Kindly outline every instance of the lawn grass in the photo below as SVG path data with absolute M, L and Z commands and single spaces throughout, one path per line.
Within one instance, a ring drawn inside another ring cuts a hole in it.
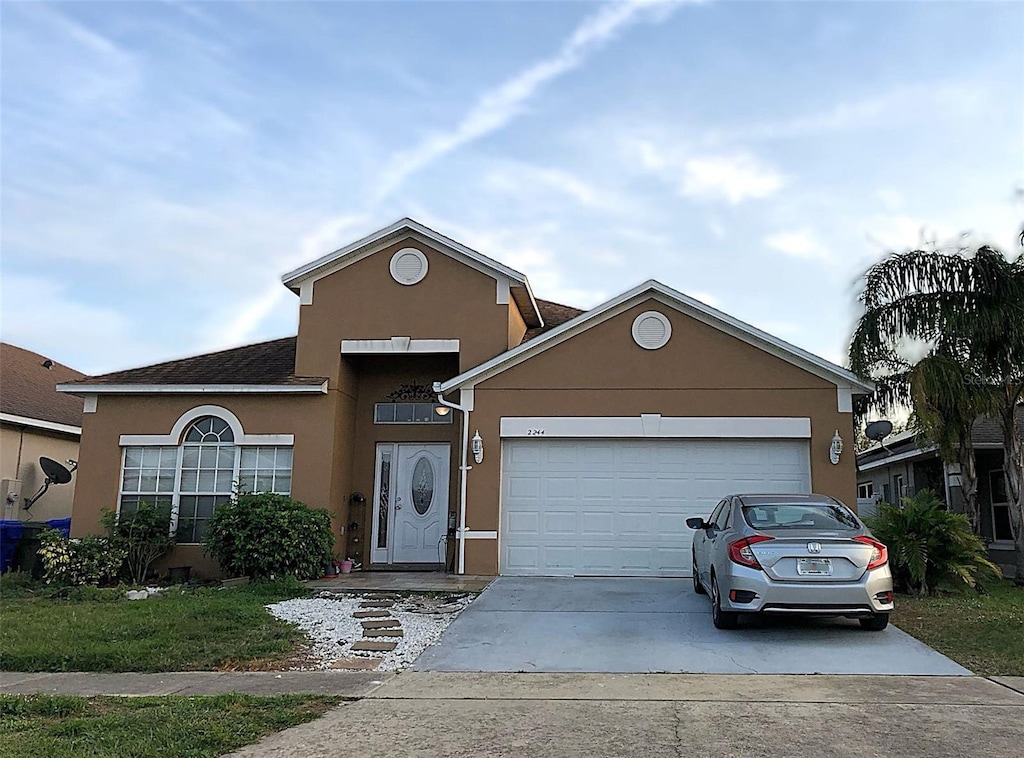
M 232 588 L 171 588 L 147 600 L 128 601 L 123 591 L 80 588 L 59 591 L 49 587 L 26 587 L 7 581 L 0 604 L 0 671 L 73 671 L 138 672 L 262 668 L 300 652 L 306 638 L 297 628 L 275 618 L 263 607 L 267 604 L 306 593 L 298 582 L 283 582 Z
M 264 735 L 312 720 L 340 702 L 338 698 L 322 696 L 297 696 L 259 697 L 235 694 L 197 697 L 173 696 L 136 698 L 0 695 L 0 758 L 67 758 L 73 756 L 100 758 L 184 757 L 193 758 L 218 756 L 259 740 Z
M 897 596 L 892 621 L 900 628 L 979 675 L 1024 676 L 1024 589 L 1007 580 L 989 587 L 987 596 L 969 592 L 931 597 Z

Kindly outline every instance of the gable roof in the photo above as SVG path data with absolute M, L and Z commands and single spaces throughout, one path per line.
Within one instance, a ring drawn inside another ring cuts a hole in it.
M 0 343 L 0 412 L 5 420 L 15 423 L 38 421 L 78 428 L 80 434 L 83 410 L 82 401 L 58 393 L 55 388 L 56 383 L 81 379 L 84 374 L 32 351 L 7 343 Z M 48 361 L 52 364 L 48 367 L 44 364 Z
M 544 327 L 544 321 L 528 280 L 525 275 L 458 242 L 410 218 L 406 217 L 283 275 L 282 282 L 295 293 L 301 294 L 301 284 L 314 282 L 406 237 L 416 238 L 445 254 L 484 272 L 498 280 L 508 280 L 509 290 L 527 325 L 531 327 Z
M 467 385 L 472 386 L 512 367 L 626 310 L 639 302 L 652 297 L 701 322 L 728 334 L 844 388 L 849 388 L 853 394 L 869 394 L 874 388 L 872 383 L 864 381 L 848 370 L 786 342 L 654 280 L 649 280 L 531 340 L 435 387 L 439 391 L 444 394 Z
M 530 328 L 525 332 L 522 342 L 531 340 L 561 325 L 585 312 L 581 309 L 545 300 L 537 299 L 537 303 L 545 325 L 541 327 Z
M 99 392 L 140 392 L 155 386 L 170 388 L 163 391 L 217 391 L 238 392 L 276 389 L 280 391 L 319 391 L 326 381 L 327 377 L 307 377 L 294 375 L 296 336 L 279 339 L 97 376 L 86 377 L 59 385 L 58 391 L 75 394 L 87 394 Z

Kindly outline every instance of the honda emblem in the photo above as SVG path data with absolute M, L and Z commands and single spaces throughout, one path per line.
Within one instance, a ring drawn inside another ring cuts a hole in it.
M 807 545 L 807 549 L 808 553 L 816 554 L 822 552 L 822 547 L 820 543 L 816 542 L 809 542 Z

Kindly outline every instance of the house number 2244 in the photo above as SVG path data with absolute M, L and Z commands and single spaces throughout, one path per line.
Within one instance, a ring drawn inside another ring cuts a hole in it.
M 527 436 L 540 436 L 545 434 L 546 429 L 527 429 Z

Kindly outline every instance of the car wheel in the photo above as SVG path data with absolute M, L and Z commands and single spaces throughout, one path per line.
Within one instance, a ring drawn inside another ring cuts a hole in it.
M 700 580 L 695 558 L 693 560 L 692 572 L 693 588 L 695 593 L 701 595 L 706 594 L 706 591 Z
M 723 611 L 721 607 L 721 598 L 717 578 L 712 574 L 712 584 L 711 588 L 712 600 L 712 617 L 713 625 L 718 629 L 728 630 L 736 628 L 738 621 L 738 613 Z
M 876 614 L 870 617 L 859 619 L 859 623 L 863 629 L 871 631 L 882 631 L 888 626 L 889 620 L 889 613 L 883 613 L 881 614 Z

